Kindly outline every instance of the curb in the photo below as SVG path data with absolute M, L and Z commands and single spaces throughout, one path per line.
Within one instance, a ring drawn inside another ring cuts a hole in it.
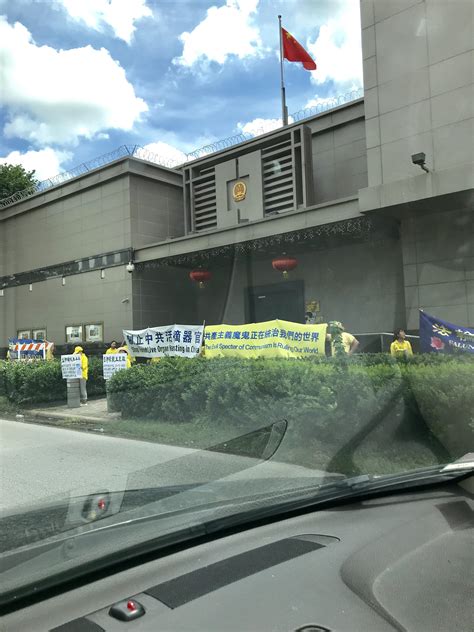
M 77 422 L 82 421 L 86 423 L 107 423 L 119 418 L 120 417 L 112 417 L 108 418 L 82 415 L 78 416 L 70 415 L 65 415 L 59 412 L 51 412 L 32 409 L 34 410 L 23 411 L 24 418 L 28 417 L 38 419 L 45 419 L 61 421 L 72 421 Z
M 76 432 L 95 433 L 106 434 L 104 426 L 106 425 L 101 423 L 103 420 L 94 421 L 77 418 L 67 417 L 38 416 L 19 413 L 17 416 L 7 416 L 2 414 L 1 416 L 5 419 L 19 423 L 51 427 Z

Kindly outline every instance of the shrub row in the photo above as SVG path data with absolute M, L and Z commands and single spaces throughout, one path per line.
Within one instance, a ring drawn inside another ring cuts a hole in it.
M 270 359 L 254 360 L 220 359 L 212 360 L 165 359 L 153 366 L 137 366 L 112 378 L 109 387 L 114 406 L 127 418 L 139 418 L 177 423 L 191 421 L 213 425 L 224 424 L 244 428 L 284 418 L 292 424 L 299 441 L 309 440 L 321 431 L 328 442 L 342 442 L 390 414 L 397 402 L 411 412 L 410 423 L 421 426 L 410 430 L 415 434 L 426 433 L 427 426 L 452 454 L 467 452 L 467 446 L 474 444 L 474 363 L 471 358 L 454 358 L 435 356 L 418 356 L 411 361 L 395 362 L 388 356 L 357 356 L 341 363 L 332 359 L 311 361 Z
M 283 418 L 288 420 L 294 428 L 293 434 L 301 443 L 323 432 L 326 441 L 339 443 L 373 425 L 395 408 L 395 403 L 401 401 L 405 410 L 411 411 L 410 424 L 417 424 L 425 433 L 427 426 L 451 454 L 463 454 L 474 447 L 474 358 L 467 356 L 418 355 L 407 361 L 396 361 L 384 354 L 362 354 L 342 360 L 321 358 L 315 360 L 265 359 L 258 360 L 220 359 L 216 360 L 167 358 L 155 365 L 138 365 L 114 375 L 109 384 L 110 397 L 115 408 L 127 419 L 140 418 L 174 423 L 193 422 L 216 426 L 220 424 L 245 429 Z M 59 361 L 41 362 L 0 362 L 0 395 L 19 405 L 66 400 L 66 382 L 62 379 Z M 105 394 L 101 359 L 90 358 L 88 388 L 89 396 Z
M 21 405 L 65 400 L 67 396 L 66 389 L 66 382 L 61 375 L 61 366 L 58 360 L 46 362 L 39 360 L 30 362 L 13 362 L 0 361 L 0 396 L 6 396 L 11 402 Z M 89 358 L 89 377 L 87 387 L 89 396 L 105 394 L 105 383 L 102 376 L 102 360 L 98 358 Z

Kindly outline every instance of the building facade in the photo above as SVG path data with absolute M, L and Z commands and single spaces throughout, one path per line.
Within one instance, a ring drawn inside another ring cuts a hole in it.
M 474 325 L 474 225 L 473 6 L 470 0 L 445 3 L 438 0 L 399 0 L 383 3 L 361 0 L 365 97 L 172 169 L 129 155 L 17 202 L 10 200 L 0 205 L 0 346 L 17 334 L 43 330 L 59 347 L 80 338 L 90 345 L 121 338 L 122 330 L 177 322 L 240 323 L 278 318 L 303 322 L 310 304 L 318 320 L 341 319 L 353 333 L 392 331 L 397 326 L 417 331 L 419 307 L 457 324 Z M 299 264 L 287 279 L 271 266 L 275 257 L 293 256 Z M 207 270 L 212 276 L 202 290 L 189 277 L 190 271 Z M 411 156 L 425 153 L 424 171 Z

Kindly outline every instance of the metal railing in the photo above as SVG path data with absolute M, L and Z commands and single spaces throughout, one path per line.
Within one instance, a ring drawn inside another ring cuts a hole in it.
M 369 333 L 358 333 L 352 334 L 359 340 L 360 346 L 359 352 L 365 353 L 380 353 L 378 352 L 387 353 L 390 351 L 390 346 L 394 338 L 393 333 L 381 332 L 371 332 Z M 406 334 L 406 338 L 412 343 L 413 351 L 418 352 L 419 350 L 419 343 L 420 335 L 412 335 Z
M 139 145 L 122 145 L 116 149 L 77 166 L 69 170 L 37 183 L 33 187 L 29 187 L 10 196 L 0 200 L 0 208 L 4 208 L 38 193 L 44 192 L 51 188 L 65 183 L 73 178 L 78 177 L 121 158 L 128 157 L 134 157 L 144 160 L 169 168 L 176 168 L 188 162 L 234 146 L 258 137 L 263 134 L 274 130 L 259 128 L 252 133 L 242 132 L 208 144 L 188 153 L 184 154 L 186 160 L 180 161 L 166 158 L 148 150 Z M 355 90 L 340 96 L 325 100 L 314 106 L 302 109 L 289 116 L 294 122 L 303 120 L 330 110 L 363 97 L 363 90 Z

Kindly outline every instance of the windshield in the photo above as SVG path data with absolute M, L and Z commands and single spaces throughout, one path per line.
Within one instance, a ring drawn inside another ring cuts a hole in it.
M 185 540 L 227 520 L 264 512 L 275 517 L 288 503 L 354 496 L 363 489 L 424 483 L 458 473 L 458 460 L 474 450 L 474 238 L 472 74 L 472 1 L 362 0 L 183 0 L 177 3 L 140 0 L 132 4 L 45 2 L 0 3 L 0 46 L 2 53 L 0 167 L 0 435 L 1 497 L 0 546 L 8 591 L 32 583 L 141 546 L 156 546 L 160 537 Z

